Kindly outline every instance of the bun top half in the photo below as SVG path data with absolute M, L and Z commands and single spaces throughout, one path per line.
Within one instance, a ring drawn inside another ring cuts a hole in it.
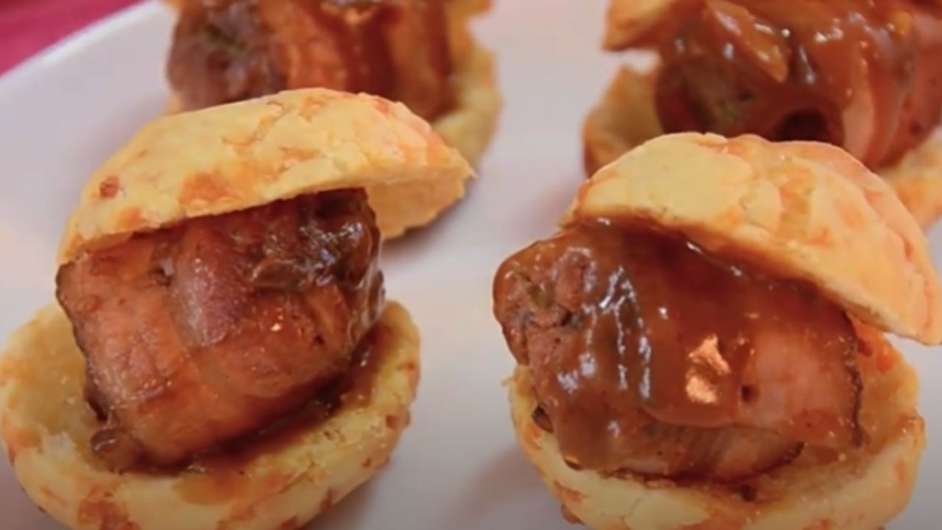
M 942 343 L 942 293 L 922 230 L 886 182 L 840 148 L 816 142 L 773 143 L 751 134 L 732 139 L 710 134 L 684 133 L 659 137 L 640 146 L 598 171 L 582 188 L 563 221 L 566 225 L 588 217 L 638 220 L 682 234 L 709 251 L 732 252 L 782 276 L 808 280 L 856 317 L 878 328 L 930 344 Z
M 444 143 L 428 124 L 402 105 L 372 95 L 344 93 L 325 89 L 302 89 L 237 103 L 163 117 L 144 127 L 116 154 L 94 173 L 82 191 L 78 207 L 72 214 L 59 248 L 58 262 L 67 263 L 85 251 L 122 242 L 136 232 L 160 229 L 193 217 L 223 214 L 305 194 L 344 188 L 366 188 L 383 234 L 398 233 L 427 222 L 464 194 L 464 183 L 474 172 L 458 152 Z

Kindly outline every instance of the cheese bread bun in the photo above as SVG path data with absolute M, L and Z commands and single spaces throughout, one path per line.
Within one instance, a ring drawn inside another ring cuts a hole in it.
M 936 4 L 910 2 L 875 2 L 865 6 L 850 1 L 767 4 L 746 0 L 717 3 L 698 0 L 613 0 L 609 8 L 604 46 L 608 49 L 646 48 L 658 51 L 658 61 L 652 69 L 643 72 L 626 66 L 619 71 L 584 124 L 585 162 L 589 175 L 637 145 L 666 132 L 705 131 L 731 136 L 752 132 L 771 140 L 823 140 L 844 148 L 889 182 L 923 227 L 942 215 L 942 139 L 938 132 L 942 99 L 934 88 L 942 77 L 942 70 L 935 58 L 942 50 L 942 12 Z M 834 39 L 814 40 L 821 34 L 837 35 Z
M 350 187 L 366 188 L 383 237 L 392 237 L 430 221 L 465 194 L 465 182 L 474 174 L 469 164 L 426 123 L 403 106 L 378 97 L 348 94 L 324 89 L 301 89 L 250 101 L 161 118 L 146 126 L 128 145 L 100 168 L 82 193 L 80 206 L 72 217 L 62 242 L 61 259 L 68 259 L 91 242 L 113 242 L 137 230 L 170 224 L 189 217 L 218 214 L 307 193 Z
M 647 141 L 602 169 L 583 185 L 556 235 L 520 251 L 501 266 L 494 284 L 495 313 L 518 365 L 508 385 L 513 421 L 520 444 L 570 518 L 596 529 L 878 529 L 908 504 L 925 442 L 924 422 L 917 411 L 917 379 L 911 367 L 882 335 L 884 330 L 934 345 L 942 341 L 942 296 L 921 229 L 885 182 L 837 146 L 808 142 L 771 143 L 754 135 L 731 139 L 684 132 Z
M 202 0 L 177 0 L 169 2 L 179 14 L 167 68 L 174 94 L 169 110 L 193 109 L 295 88 L 320 87 L 356 92 L 366 92 L 402 102 L 430 123 L 449 144 L 455 147 L 474 165 L 478 164 L 494 133 L 502 101 L 496 87 L 494 56 L 476 42 L 469 27 L 472 19 L 490 9 L 490 0 L 436 0 L 428 2 L 379 2 L 367 3 L 227 0 L 223 2 Z
M 379 265 L 380 225 L 397 230 L 433 215 L 459 193 L 470 166 L 406 107 L 372 96 L 308 89 L 162 118 L 147 126 L 90 178 L 63 236 L 58 257 L 57 300 L 14 334 L 0 360 L 0 435 L 10 462 L 26 493 L 48 514 L 72 529 L 203 530 L 300 528 L 375 474 L 387 461 L 408 421 L 419 373 L 419 335 L 405 308 L 387 303 Z
M 381 351 L 376 352 L 380 360 L 371 376 L 372 393 L 368 404 L 346 403 L 322 420 L 312 419 L 249 442 L 227 454 L 209 456 L 186 469 L 172 472 L 150 470 L 117 472 L 109 470 L 91 450 L 89 442 L 101 423 L 84 399 L 86 363 L 72 336 L 71 322 L 57 305 L 49 306 L 13 335 L 0 362 L 0 430 L 9 460 L 23 489 L 40 508 L 66 527 L 77 530 L 124 529 L 156 530 L 259 529 L 300 528 L 375 475 L 387 462 L 409 420 L 409 407 L 414 398 L 419 375 L 419 336 L 405 308 L 391 303 L 375 326 Z

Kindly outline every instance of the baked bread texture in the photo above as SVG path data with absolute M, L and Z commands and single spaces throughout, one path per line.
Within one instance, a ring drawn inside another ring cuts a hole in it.
M 432 127 L 451 145 L 458 149 L 465 158 L 474 166 L 478 165 L 495 132 L 502 104 L 502 100 L 496 84 L 496 66 L 493 54 L 477 44 L 471 32 L 470 25 L 474 17 L 488 11 L 491 7 L 491 0 L 447 0 L 446 5 L 452 61 L 455 67 L 455 74 L 452 81 L 456 96 L 456 105 L 454 109 L 432 121 Z
M 807 279 L 843 304 L 857 317 L 880 328 L 929 343 L 942 341 L 942 297 L 923 233 L 886 183 L 839 147 L 813 142 L 772 143 L 752 134 L 732 139 L 710 134 L 683 133 L 663 136 L 646 143 L 600 170 L 585 184 L 567 216 L 567 223 L 578 218 L 605 217 L 641 218 L 657 226 L 679 231 L 705 248 L 716 251 L 728 249 L 749 256 L 782 275 Z
M 374 330 L 380 349 L 370 398 L 367 404 L 346 403 L 322 421 L 310 423 L 271 440 L 261 439 L 236 456 L 213 459 L 179 472 L 130 472 L 119 474 L 108 470 L 89 448 L 89 440 L 100 424 L 84 397 L 85 361 L 73 338 L 71 324 L 58 305 L 50 305 L 13 335 L 0 362 L 0 431 L 7 456 L 22 487 L 37 505 L 65 526 L 77 530 L 127 529 L 144 530 L 265 530 L 299 528 L 337 502 L 376 473 L 386 463 L 409 419 L 409 407 L 414 398 L 419 374 L 419 336 L 406 310 L 396 304 L 389 304 Z
M 456 148 L 472 165 L 477 166 L 487 148 L 496 129 L 502 101 L 496 86 L 494 57 L 492 53 L 472 42 L 472 47 L 456 63 L 457 71 L 452 82 L 455 86 L 457 104 L 454 109 L 431 121 L 432 128 L 439 133 L 448 144 Z
M 793 461 L 757 476 L 732 483 L 643 476 L 626 471 L 610 474 L 568 465 L 551 430 L 541 426 L 533 414 L 539 407 L 528 366 L 518 366 L 507 385 L 518 441 L 569 518 L 600 530 L 709 530 L 823 529 L 876 530 L 907 506 L 925 443 L 925 426 L 917 410 L 918 382 L 914 371 L 882 335 L 886 330 L 930 344 L 942 342 L 942 299 L 923 233 L 888 184 L 842 150 L 831 145 L 808 142 L 773 143 L 753 135 L 729 139 L 710 134 L 682 133 L 649 140 L 606 166 L 585 183 L 561 223 L 565 227 L 592 219 L 607 218 L 680 234 L 706 251 L 737 257 L 776 276 L 808 281 L 848 312 L 863 349 L 857 363 L 862 384 L 858 413 L 864 441 L 861 446 L 835 454 L 809 448 Z
M 492 3 L 488 0 L 447 0 L 445 4 L 449 33 L 449 42 L 454 73 L 451 81 L 455 95 L 455 105 L 453 109 L 431 121 L 431 125 L 445 140 L 448 144 L 454 147 L 474 166 L 478 165 L 491 140 L 496 129 L 502 104 L 502 100 L 496 82 L 496 67 L 494 55 L 476 42 L 471 32 L 470 25 L 472 19 L 490 9 Z M 170 114 L 180 111 L 180 104 L 176 95 L 171 95 L 167 110 Z M 177 8 L 182 0 L 166 0 L 172 7 Z M 390 237 L 400 234 L 391 232 Z
M 323 89 L 300 89 L 253 100 L 159 118 L 144 128 L 121 150 L 96 171 L 82 192 L 79 206 L 71 218 L 60 248 L 60 262 L 66 262 L 82 251 L 101 244 L 114 244 L 137 231 L 157 229 L 192 217 L 225 213 L 303 194 L 345 188 L 366 188 L 382 234 L 388 238 L 430 221 L 464 194 L 465 182 L 474 172 L 456 150 L 448 146 L 426 123 L 403 106 L 375 96 L 350 94 Z

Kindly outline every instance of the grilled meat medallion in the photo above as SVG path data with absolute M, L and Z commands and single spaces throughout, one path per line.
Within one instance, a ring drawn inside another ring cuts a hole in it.
M 805 444 L 835 450 L 857 446 L 862 441 L 857 419 L 861 385 L 855 361 L 860 347 L 854 328 L 843 310 L 800 281 L 774 279 L 751 267 L 712 255 L 680 237 L 602 221 L 569 227 L 550 239 L 538 242 L 504 261 L 494 283 L 495 312 L 514 357 L 529 369 L 540 410 L 534 411 L 537 422 L 553 432 L 565 457 L 572 465 L 610 473 L 628 471 L 651 475 L 733 481 L 757 474 L 793 459 Z
M 234 438 L 257 431 L 277 419 L 300 408 L 321 389 L 350 369 L 356 347 L 379 316 L 384 297 L 378 262 L 380 236 L 363 190 L 341 190 L 297 197 L 238 212 L 188 220 L 176 226 L 137 235 L 116 246 L 84 254 L 60 269 L 57 279 L 58 299 L 72 322 L 77 342 L 87 359 L 89 401 L 107 423 L 92 439 L 93 449 L 114 468 L 126 468 L 137 464 L 174 465 Z
M 773 140 L 817 140 L 839 145 L 872 168 L 890 164 L 926 139 L 939 123 L 942 102 L 942 8 L 927 2 L 900 0 L 679 0 L 660 26 L 644 38 L 659 49 L 663 64 L 658 80 L 656 102 L 661 123 L 667 132 L 688 131 L 715 132 L 729 137 L 751 132 Z

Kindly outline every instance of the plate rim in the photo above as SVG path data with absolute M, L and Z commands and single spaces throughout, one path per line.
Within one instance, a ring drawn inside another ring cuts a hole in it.
M 80 49 L 99 40 L 110 38 L 112 33 L 138 21 L 150 17 L 164 8 L 159 0 L 144 0 L 144 1 L 124 7 L 86 25 L 35 53 L 0 75 L 0 101 L 4 93 L 14 90 L 19 85 L 26 82 L 31 78 L 48 70 L 56 68 L 62 62 L 73 58 Z

